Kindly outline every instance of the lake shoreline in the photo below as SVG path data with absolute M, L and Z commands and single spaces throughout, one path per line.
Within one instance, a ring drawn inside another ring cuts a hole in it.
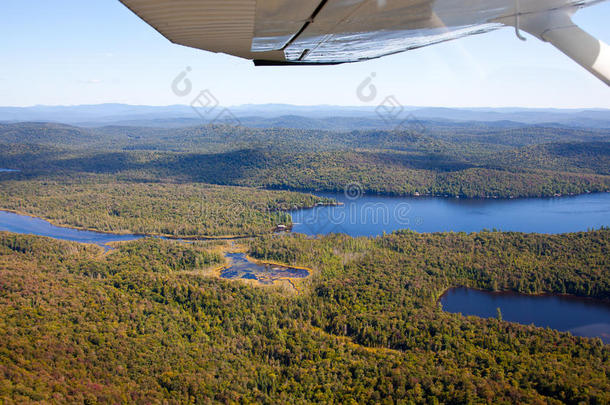
M 476 287 L 462 286 L 452 286 L 445 289 L 435 300 L 437 304 L 452 290 L 457 289 L 465 289 L 502 296 L 516 295 L 520 295 L 532 297 L 561 297 L 595 301 L 599 301 L 610 304 L 610 298 L 600 298 L 588 296 L 584 296 L 567 293 L 551 292 L 529 293 L 520 292 L 515 290 L 490 290 Z
M 436 302 L 436 306 L 445 313 L 459 315 L 465 317 L 473 316 L 483 319 L 494 319 L 526 326 L 532 325 L 538 328 L 549 328 L 561 333 L 566 333 L 583 338 L 600 338 L 604 344 L 610 344 L 610 299 L 564 293 L 552 293 L 546 292 L 533 294 L 518 292 L 510 290 L 494 291 L 470 287 L 460 286 L 447 288 Z
M 514 200 L 545 199 L 549 199 L 569 197 L 575 197 L 587 195 L 593 195 L 610 193 L 610 189 L 591 192 L 545 195 L 537 195 L 525 196 L 519 195 L 503 197 L 499 196 L 477 196 L 471 197 L 463 195 L 441 194 L 411 193 L 376 192 L 364 190 L 360 190 L 360 197 L 376 197 L 399 198 L 412 198 L 423 199 L 428 198 L 432 199 L 436 198 L 453 200 L 457 199 L 477 201 L 478 200 L 484 201 L 491 200 L 505 200 L 509 201 Z M 342 189 L 331 190 L 290 188 L 271 188 L 263 188 L 270 191 L 286 191 L 312 194 L 317 197 L 321 197 L 321 194 L 344 194 L 346 190 Z M 323 204 L 326 205 L 334 205 L 332 204 Z

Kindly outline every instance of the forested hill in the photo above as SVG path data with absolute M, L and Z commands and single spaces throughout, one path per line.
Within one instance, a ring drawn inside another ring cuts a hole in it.
M 314 191 L 341 191 L 349 184 L 358 183 L 365 192 L 398 195 L 439 195 L 469 197 L 531 197 L 610 191 L 610 132 L 601 130 L 495 125 L 439 124 L 435 126 L 415 126 L 399 131 L 366 130 L 339 132 L 317 130 L 263 129 L 223 126 L 192 127 L 179 129 L 112 127 L 89 129 L 57 124 L 25 123 L 0 125 L 0 168 L 20 169 L 21 173 L 3 174 L 5 178 L 44 179 L 55 176 L 80 177 L 90 175 L 111 175 L 126 181 L 200 182 L 213 184 Z
M 62 124 L 50 123 L 33 123 L 4 124 L 0 124 L 0 141 L 4 143 L 19 143 L 63 146 L 67 147 L 72 146 L 86 146 L 97 140 L 90 130 Z
M 431 144 L 446 143 L 455 150 L 456 145 L 476 145 L 477 149 L 495 150 L 555 142 L 597 142 L 610 141 L 610 129 L 535 126 L 506 122 L 483 123 L 479 122 L 441 122 L 412 120 L 399 130 L 365 129 L 345 131 L 331 131 L 318 129 L 272 128 L 254 128 L 219 125 L 193 126 L 181 128 L 161 128 L 122 126 L 108 126 L 96 128 L 84 128 L 54 123 L 40 123 L 34 122 L 6 124 L 0 124 L 0 143 L 25 143 L 70 148 L 81 148 L 174 151 L 225 151 L 246 147 L 270 145 L 282 147 L 312 150 L 356 148 L 406 150 L 420 147 L 415 141 Z M 287 120 L 297 120 L 301 117 L 288 117 Z M 285 119 L 282 124 L 289 125 Z
M 489 163 L 491 166 L 494 162 L 501 167 L 510 167 L 514 169 L 523 168 L 541 168 L 561 171 L 578 172 L 586 172 L 610 175 L 610 142 L 583 142 L 577 143 L 571 142 L 569 143 L 552 143 L 513 149 L 491 155 Z

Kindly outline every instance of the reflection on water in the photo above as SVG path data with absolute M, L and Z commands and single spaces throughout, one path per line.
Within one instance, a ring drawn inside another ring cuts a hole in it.
M 142 238 L 142 236 L 130 234 L 124 235 L 111 234 L 80 230 L 55 226 L 47 221 L 40 219 L 8 212 L 0 211 L 0 231 L 6 231 L 23 234 L 30 234 L 83 243 L 97 244 L 102 246 L 111 242 L 126 241 L 138 239 Z
M 561 331 L 568 331 L 575 335 L 587 337 L 599 337 L 606 343 L 610 343 L 610 302 L 564 295 L 530 295 L 507 292 L 498 293 L 466 288 L 454 288 L 449 290 L 441 297 L 440 301 L 445 311 L 488 318 L 497 317 L 497 308 L 500 308 L 502 316 L 504 320 L 528 325 L 533 324 L 539 327 L 548 327 Z
M 226 256 L 231 262 L 230 266 L 221 272 L 221 278 L 230 279 L 247 279 L 256 280 L 263 284 L 273 284 L 273 282 L 281 279 L 298 278 L 306 278 L 310 273 L 304 269 L 294 268 L 277 265 L 267 264 L 259 264 L 248 260 L 244 253 L 227 253 Z
M 335 199 L 344 204 L 339 206 L 320 206 L 309 209 L 292 211 L 293 232 L 311 235 L 320 235 L 332 233 L 343 233 L 353 236 L 377 236 L 400 229 L 410 229 L 420 232 L 476 232 L 485 229 L 496 229 L 504 231 L 547 233 L 551 234 L 584 231 L 610 225 L 610 193 L 591 194 L 571 197 L 521 199 L 479 199 L 473 200 L 449 198 L 365 196 L 351 200 L 342 193 L 320 193 L 321 196 Z
M 19 172 L 19 170 L 13 169 L 0 168 L 0 172 Z

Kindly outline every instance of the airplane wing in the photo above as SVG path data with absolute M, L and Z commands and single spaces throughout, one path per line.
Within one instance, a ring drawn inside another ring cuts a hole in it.
M 252 60 L 258 65 L 318 65 L 361 61 L 418 48 L 470 35 L 485 33 L 506 26 L 514 27 L 519 38 L 521 30 L 555 46 L 610 86 L 610 47 L 586 33 L 572 22 L 571 17 L 578 9 L 606 0 L 119 0 L 127 7 L 171 41 L 178 44 L 214 52 L 220 52 Z

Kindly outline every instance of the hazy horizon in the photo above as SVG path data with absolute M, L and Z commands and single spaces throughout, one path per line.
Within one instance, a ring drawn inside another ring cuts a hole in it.
M 515 105 L 510 105 L 498 107 L 480 105 L 466 106 L 446 106 L 424 105 L 404 105 L 403 108 L 424 109 L 441 109 L 464 110 L 482 109 L 495 110 L 509 110 L 513 109 L 524 110 L 543 110 L 572 111 L 593 110 L 610 111 L 610 107 L 531 107 Z M 102 103 L 64 104 L 46 104 L 16 105 L 0 105 L 0 108 L 16 108 L 23 109 L 44 107 L 53 108 L 97 107 L 104 106 L 117 106 L 162 108 L 165 107 L 193 107 L 189 104 L 183 104 L 179 103 L 171 104 L 135 104 L 116 102 L 106 102 Z M 324 107 L 333 108 L 375 109 L 377 105 L 322 104 L 297 104 L 274 102 L 266 103 L 249 103 L 226 105 L 219 104 L 220 107 L 228 108 L 254 106 L 278 106 L 301 107 L 305 108 L 309 107 L 324 108 Z
M 528 36 L 528 42 L 518 41 L 513 30 L 508 28 L 364 62 L 336 66 L 308 67 L 254 67 L 251 62 L 223 54 L 216 54 L 173 44 L 136 16 L 119 2 L 66 0 L 59 2 L 5 0 L 0 18 L 0 34 L 5 39 L 0 48 L 7 57 L 0 69 L 0 105 L 20 107 L 39 105 L 93 105 L 107 103 L 159 106 L 189 104 L 200 91 L 208 90 L 222 106 L 275 103 L 297 105 L 376 106 L 389 96 L 394 96 L 401 105 L 457 108 L 522 106 L 528 108 L 610 108 L 610 89 L 552 46 Z M 610 43 L 610 25 L 606 23 L 610 10 L 610 1 L 580 10 L 575 16 L 576 23 L 602 40 Z M 172 83 L 184 73 L 193 90 L 181 95 L 172 90 Z M 358 87 L 375 86 L 377 96 L 372 102 L 357 96 Z

